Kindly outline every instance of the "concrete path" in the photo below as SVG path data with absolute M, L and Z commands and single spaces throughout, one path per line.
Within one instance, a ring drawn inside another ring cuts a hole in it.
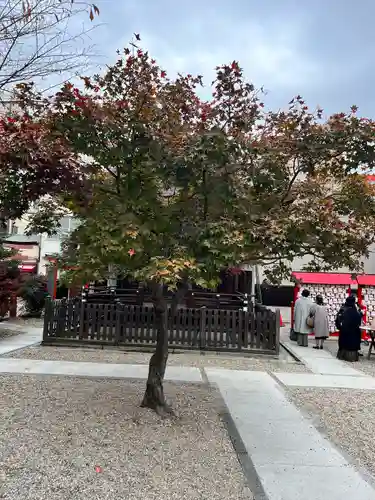
M 99 378 L 119 378 L 146 379 L 148 374 L 148 365 L 137 364 L 133 365 L 124 363 L 120 364 L 108 363 L 79 362 L 59 361 L 26 359 L 10 358 L 0 359 L 0 374 L 7 374 L 11 373 L 22 374 L 35 374 L 46 375 L 79 376 Z M 167 380 L 190 382 L 202 382 L 202 376 L 200 370 L 194 367 L 172 366 L 167 366 L 165 378 Z
M 344 375 L 327 375 L 303 373 L 273 373 L 273 376 L 279 380 L 283 385 L 295 387 L 328 388 L 354 389 L 361 390 L 375 390 L 375 378 L 362 373 L 358 376 Z
M 319 350 L 313 349 L 311 345 L 308 347 L 301 347 L 292 341 L 283 339 L 283 345 L 293 354 L 299 359 L 315 374 L 347 376 L 364 377 L 369 376 L 349 366 L 344 362 L 333 357 L 331 353 L 325 350 Z
M 286 398 L 276 381 L 270 376 L 263 372 L 235 371 L 205 368 L 209 382 L 217 384 L 262 484 L 264 490 L 269 500 L 334 500 L 341 500 L 345 498 L 354 498 L 362 500 L 375 500 L 375 491 L 345 459 Z
M 18 335 L 7 337 L 0 339 L 0 355 L 6 354 L 12 351 L 19 349 L 24 348 L 42 341 L 42 328 L 28 327 L 27 332 L 21 333 Z M 23 331 L 24 326 L 12 324 L 13 325 L 8 325 L 4 323 L 4 328 Z

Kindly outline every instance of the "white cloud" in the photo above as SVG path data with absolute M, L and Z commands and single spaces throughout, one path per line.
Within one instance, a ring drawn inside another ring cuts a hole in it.
M 246 77 L 257 86 L 263 86 L 268 89 L 278 91 L 281 87 L 285 90 L 321 84 L 320 77 L 321 71 L 317 62 L 307 58 L 298 48 L 299 30 L 291 31 L 290 27 L 285 26 L 284 30 L 274 31 L 271 36 L 264 29 L 254 24 L 244 23 L 237 25 L 234 36 L 233 29 L 229 31 L 227 26 L 222 27 L 220 21 L 216 19 L 215 26 L 211 25 L 209 31 L 198 23 L 192 23 L 193 29 L 187 27 L 183 32 L 179 31 L 163 34 L 156 32 L 141 33 L 142 39 L 142 46 L 148 50 L 168 72 L 171 76 L 181 72 L 203 75 L 205 84 L 209 85 L 212 79 L 215 66 L 232 61 L 234 59 L 238 60 L 244 69 Z M 219 40 L 215 34 L 222 33 Z M 191 36 L 191 29 L 194 33 L 194 37 Z M 128 44 L 125 39 L 123 45 Z

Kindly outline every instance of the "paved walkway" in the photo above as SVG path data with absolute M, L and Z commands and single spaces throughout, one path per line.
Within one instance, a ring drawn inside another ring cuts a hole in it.
M 124 363 L 120 364 L 107 363 L 58 361 L 29 359 L 7 358 L 0 359 L 0 373 L 35 374 L 45 375 L 76 376 L 99 378 L 117 378 L 146 379 L 148 374 L 148 365 L 137 364 L 133 365 Z M 194 367 L 174 366 L 167 366 L 165 377 L 166 380 L 193 382 L 202 382 L 202 378 L 200 370 Z
M 235 371 L 205 368 L 209 381 L 217 384 L 239 432 L 269 500 L 334 500 L 350 498 L 361 500 L 375 500 L 375 491 L 345 459 L 286 398 L 276 381 L 269 375 L 263 372 Z
M 283 335 L 283 339 L 282 342 L 285 347 L 308 367 L 313 373 L 325 375 L 364 376 L 364 373 L 353 368 L 346 363 L 337 359 L 329 352 L 325 350 L 314 350 L 310 344 L 309 347 L 300 347 L 296 342 L 292 342 Z
M 29 327 L 27 333 L 22 333 L 18 335 L 7 337 L 0 339 L 0 355 L 30 346 L 41 342 L 42 338 L 42 329 L 34 327 Z M 6 323 L 2 323 L 0 328 L 10 328 L 17 331 L 18 330 L 22 331 L 24 327 L 23 325 L 12 324 Z

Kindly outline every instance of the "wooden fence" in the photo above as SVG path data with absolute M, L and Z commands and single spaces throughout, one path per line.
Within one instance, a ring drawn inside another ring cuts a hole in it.
M 43 344 L 92 344 L 126 346 L 139 348 L 156 346 L 157 332 L 154 325 L 154 310 L 152 306 L 143 306 L 119 304 L 94 304 L 72 299 L 73 300 L 48 301 L 45 310 Z M 254 351 L 270 354 L 279 354 L 280 314 L 265 308 L 258 310 L 220 310 L 204 308 L 180 308 L 173 315 L 171 309 L 168 310 L 168 326 L 169 344 L 171 348 L 223 351 L 240 351 L 249 352 Z
M 137 305 L 140 306 L 152 304 L 151 293 L 147 288 L 128 288 L 130 289 L 102 286 L 92 286 L 82 290 L 82 297 L 86 302 L 94 304 L 109 304 L 122 303 L 128 305 Z M 205 307 L 209 309 L 224 309 L 228 310 L 237 309 L 241 309 L 249 303 L 251 297 L 246 294 L 237 293 L 231 294 L 219 293 L 195 290 L 192 290 L 187 292 L 181 304 L 189 308 L 196 308 Z M 172 294 L 167 292 L 165 296 L 166 300 L 170 302 L 172 298 Z

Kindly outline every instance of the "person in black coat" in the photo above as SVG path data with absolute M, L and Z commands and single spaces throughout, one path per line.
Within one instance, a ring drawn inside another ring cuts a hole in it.
M 346 299 L 345 305 L 340 310 L 336 318 L 336 326 L 339 331 L 339 338 L 338 342 L 339 346 L 337 357 L 339 359 L 347 361 L 358 361 L 359 357 L 359 352 L 361 345 L 361 332 L 360 327 L 362 319 L 362 315 L 358 310 L 356 306 L 355 296 L 351 296 Z

